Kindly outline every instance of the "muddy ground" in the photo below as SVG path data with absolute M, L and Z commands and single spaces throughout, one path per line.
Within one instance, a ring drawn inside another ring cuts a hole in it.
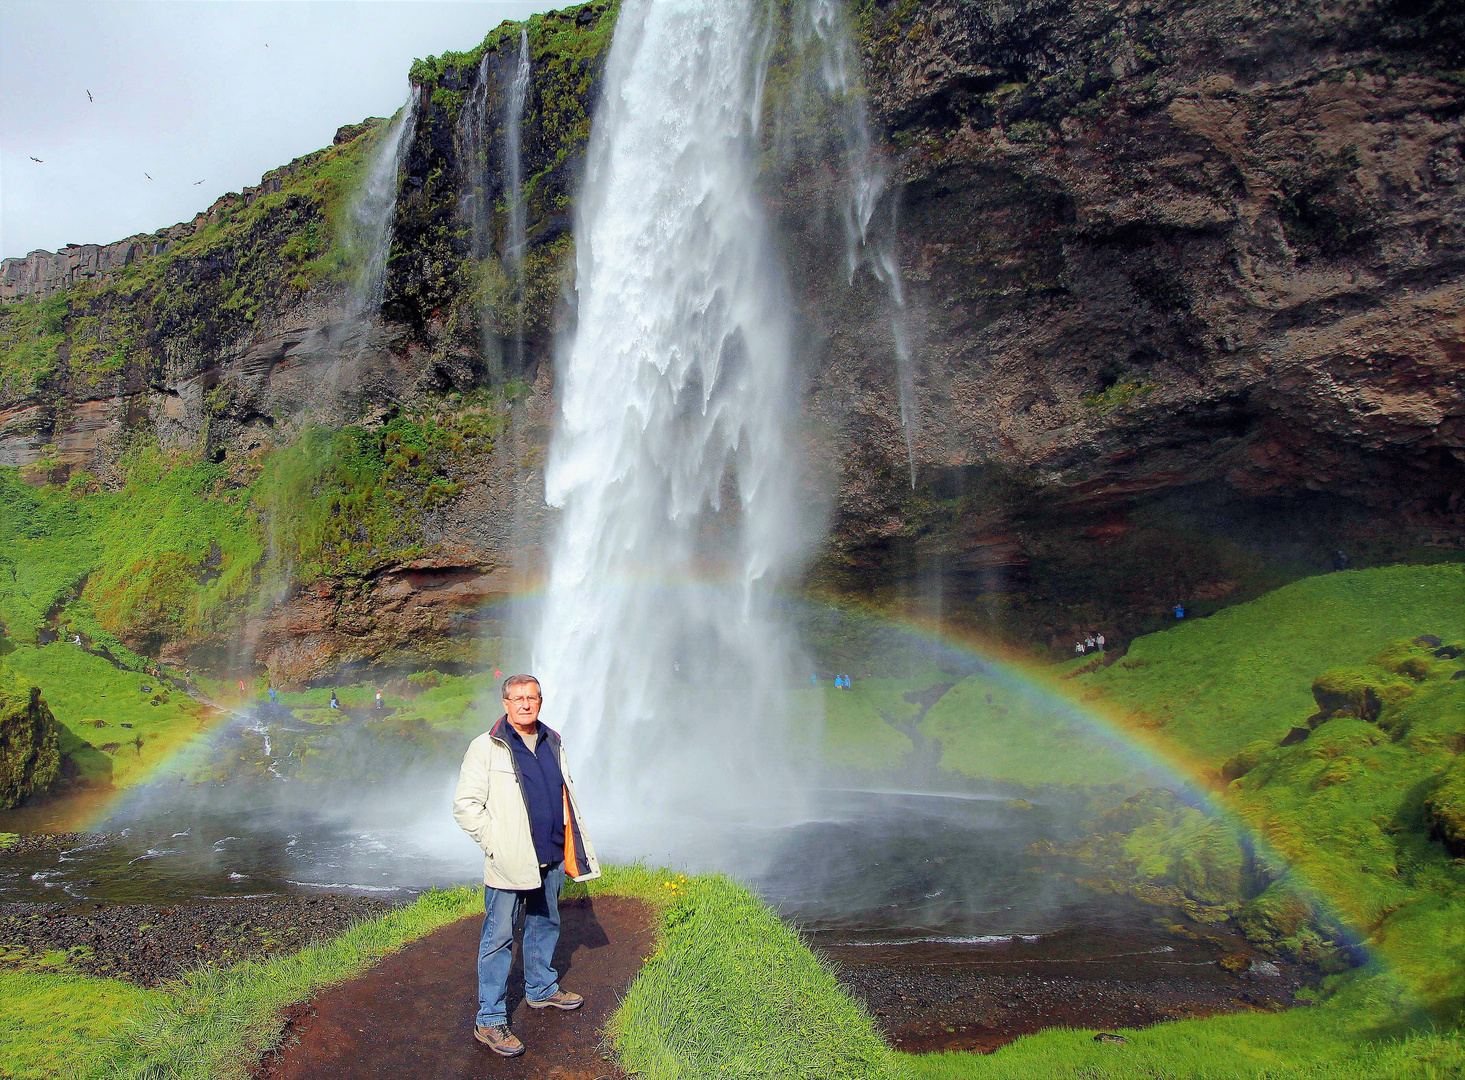
M 509 984 L 510 1025 L 528 1049 L 520 1058 L 502 1059 L 473 1039 L 472 1028 L 477 1006 L 476 958 L 482 919 L 473 916 L 441 929 L 391 955 L 357 979 L 328 990 L 292 1012 L 281 1050 L 260 1064 L 255 1080 L 382 1080 L 415 1077 L 454 1080 L 486 1076 L 548 1080 L 618 1080 L 624 1076 L 604 1051 L 601 1031 L 655 943 L 655 917 L 642 902 L 616 897 L 562 900 L 562 930 L 554 962 L 564 989 L 585 995 L 586 1003 L 579 1011 L 532 1010 L 523 1004 L 522 971 L 517 949 Z

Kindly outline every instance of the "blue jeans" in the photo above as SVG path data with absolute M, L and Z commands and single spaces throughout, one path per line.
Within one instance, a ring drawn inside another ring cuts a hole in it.
M 507 1023 L 507 986 L 512 960 L 511 950 L 515 918 L 522 905 L 525 914 L 522 950 L 526 996 L 533 1001 L 544 1000 L 558 991 L 557 975 L 551 965 L 560 932 L 558 901 L 565 874 L 562 860 L 544 872 L 541 888 L 523 892 L 485 887 L 485 913 L 478 958 L 479 1008 L 476 1020 L 478 1027 Z

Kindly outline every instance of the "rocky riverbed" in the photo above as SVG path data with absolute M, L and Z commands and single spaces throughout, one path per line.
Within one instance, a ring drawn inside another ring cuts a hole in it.
M 1110 1029 L 1143 1027 L 1164 1021 L 1251 1010 L 1278 1010 L 1298 1004 L 1297 994 L 1315 978 L 1301 966 L 1253 954 L 1242 938 L 1214 928 L 1206 936 L 1175 936 L 1170 944 L 1151 936 L 1056 935 L 1047 939 L 982 942 L 931 942 L 890 945 L 820 947 L 820 953 L 835 963 L 838 980 L 850 994 L 865 1003 L 883 1032 L 897 1048 L 911 1053 L 950 1050 L 990 1052 L 1022 1036 L 1045 1028 Z
M 393 905 L 375 898 L 335 894 L 314 896 L 279 895 L 167 906 L 145 905 L 0 903 L 0 966 L 48 967 L 128 980 L 152 987 L 200 966 L 225 966 L 291 952 L 340 933 L 356 922 L 382 914 Z

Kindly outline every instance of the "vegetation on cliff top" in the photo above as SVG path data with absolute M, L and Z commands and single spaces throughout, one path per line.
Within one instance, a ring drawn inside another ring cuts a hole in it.
M 374 125 L 347 142 L 311 153 L 266 174 L 252 196 L 232 193 L 221 198 L 192 225 L 161 230 L 145 244 L 165 250 L 141 253 L 131 264 L 96 283 L 73 286 L 50 295 L 0 305 L 0 401 L 43 392 L 93 398 L 99 382 L 133 373 L 140 380 L 161 372 L 165 361 L 173 373 L 189 375 L 263 314 L 281 311 L 295 298 L 315 288 L 344 286 L 354 271 L 343 242 L 343 215 L 385 126 Z
M 599 1 L 499 25 L 471 50 L 416 60 L 409 76 L 431 104 L 421 117 L 405 166 L 412 179 L 398 203 L 395 231 L 399 241 L 424 257 L 392 265 L 384 310 L 390 318 L 423 331 L 431 324 L 438 347 L 475 355 L 483 351 L 483 333 L 506 341 L 521 329 L 531 338 L 547 339 L 573 249 L 569 226 L 571 204 L 578 189 L 595 100 L 619 7 L 615 0 Z M 502 158 L 509 90 L 517 68 L 521 30 L 527 36 L 532 74 L 521 134 L 522 177 L 521 197 L 527 230 L 522 282 L 509 282 L 505 266 L 510 192 Z M 464 139 L 462 110 L 471 97 L 479 101 L 481 130 Z M 480 155 L 472 161 L 459 157 L 466 144 Z
M 377 427 L 308 428 L 296 439 L 232 467 L 199 459 L 198 453 L 167 453 L 144 441 L 120 458 L 121 490 L 99 491 L 90 475 L 75 472 L 64 486 L 26 484 L 17 469 L 0 470 L 0 626 L 17 641 L 32 643 L 74 634 L 127 667 L 139 667 L 139 653 L 155 657 L 164 642 L 228 638 L 245 614 L 322 575 L 358 577 L 421 552 L 433 512 L 460 492 L 472 458 L 487 451 L 504 426 L 509 403 L 527 390 L 515 382 L 499 390 L 461 395 L 396 416 Z

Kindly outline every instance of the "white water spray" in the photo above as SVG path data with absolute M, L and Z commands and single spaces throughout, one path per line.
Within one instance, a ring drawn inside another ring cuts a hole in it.
M 892 198 L 888 228 L 872 232 L 876 213 L 889 188 L 890 172 L 873 142 L 865 99 L 856 74 L 851 69 L 857 60 L 845 13 L 837 0 L 800 0 L 794 11 L 793 43 L 803 65 L 817 64 L 822 86 L 838 119 L 843 148 L 846 190 L 842 216 L 845 237 L 847 278 L 852 285 L 859 269 L 865 263 L 888 291 L 901 423 L 907 450 L 911 487 L 916 483 L 915 446 L 918 429 L 914 355 L 906 322 L 906 302 L 895 244 L 898 233 L 895 204 Z
M 522 188 L 522 125 L 531 72 L 531 63 L 526 29 L 521 31 L 518 63 L 508 99 L 505 135 L 505 161 L 508 177 L 508 233 L 506 252 L 515 297 L 516 361 L 522 371 L 524 361 L 523 309 L 524 305 L 524 259 L 526 243 L 526 210 Z
M 796 648 L 772 611 L 770 589 L 793 568 L 804 550 L 792 418 L 790 304 L 754 186 L 753 133 L 764 58 L 754 0 L 628 0 L 618 19 L 576 224 L 578 327 L 559 358 L 563 402 L 546 474 L 548 499 L 563 510 L 534 649 L 534 671 L 544 679 L 546 722 L 566 725 L 602 833 L 610 833 L 621 855 L 666 856 L 671 813 L 684 840 L 694 821 L 776 807 L 792 789 L 789 665 Z
M 413 90 L 405 106 L 395 116 L 376 150 L 363 185 L 352 203 L 348 219 L 348 248 L 361 267 L 350 299 L 350 313 L 356 317 L 375 317 L 383 300 L 400 168 L 415 131 L 417 95 Z

